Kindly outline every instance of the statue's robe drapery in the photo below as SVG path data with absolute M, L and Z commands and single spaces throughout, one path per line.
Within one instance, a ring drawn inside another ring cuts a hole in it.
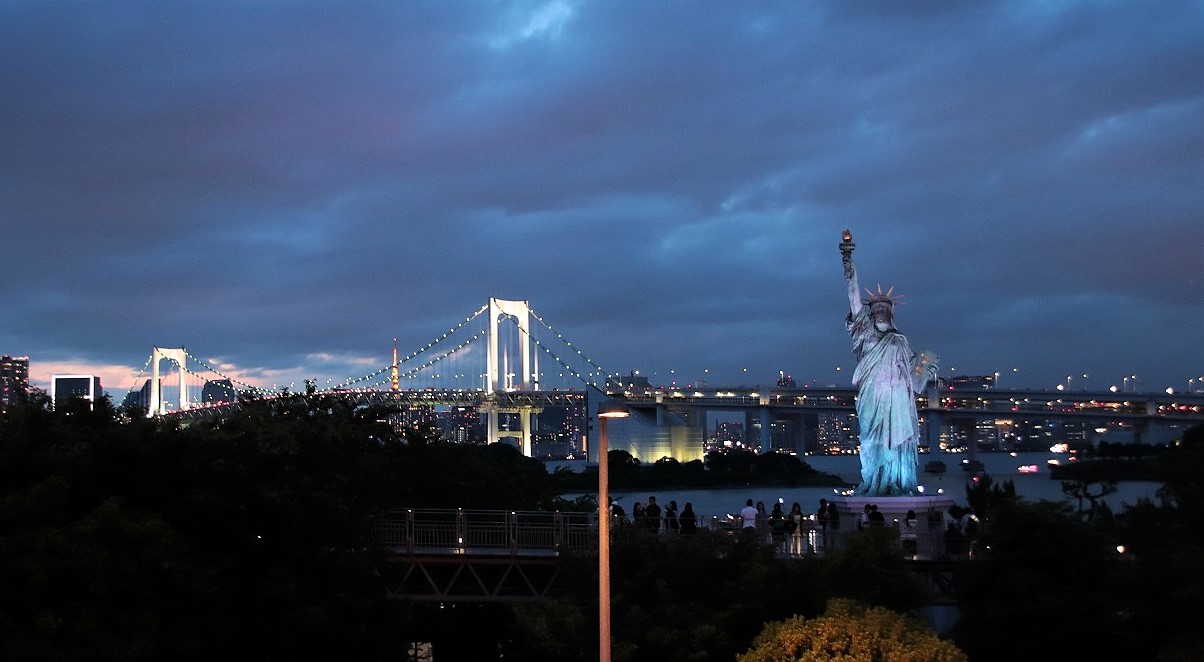
M 853 352 L 858 362 L 853 378 L 854 385 L 858 387 L 857 413 L 860 430 L 861 483 L 857 489 L 858 494 L 874 496 L 907 495 L 917 494 L 917 453 L 919 426 L 916 404 L 917 381 L 914 376 L 915 358 L 905 336 L 893 329 L 881 333 L 874 326 L 869 306 L 862 306 L 858 315 L 848 315 L 847 326 L 853 341 Z

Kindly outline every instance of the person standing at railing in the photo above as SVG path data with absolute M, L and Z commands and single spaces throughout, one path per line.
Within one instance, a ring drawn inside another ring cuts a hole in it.
M 763 501 L 756 502 L 756 514 L 754 518 L 754 523 L 757 539 L 761 542 L 768 542 L 770 538 L 769 532 L 770 532 L 768 512 Z
M 613 500 L 610 507 L 610 512 L 612 519 L 612 523 L 620 525 L 626 524 L 626 512 L 617 500 Z
M 697 531 L 697 518 L 691 503 L 687 502 L 678 518 L 681 535 L 694 535 Z
M 665 530 L 668 535 L 676 535 L 679 531 L 678 507 L 675 500 L 670 500 L 664 510 Z
M 818 539 L 817 549 L 823 549 L 827 544 L 830 516 L 835 509 L 830 506 L 828 500 L 824 498 L 819 498 L 819 506 L 815 516 L 817 524 L 819 530 L 817 535 Z
M 661 526 L 661 516 L 662 510 L 656 501 L 656 496 L 650 496 L 645 511 L 645 524 L 649 531 L 655 535 L 659 533 Z
M 753 501 L 750 497 L 746 502 L 746 505 L 740 512 L 741 534 L 751 537 L 755 537 L 757 529 L 757 523 L 758 509 L 753 505 Z
M 823 544 L 825 551 L 831 550 L 837 548 L 840 525 L 840 512 L 836 504 L 829 502 L 827 508 L 828 521 Z
M 787 517 L 787 527 L 790 535 L 789 554 L 793 556 L 802 556 L 803 550 L 804 522 L 806 518 L 801 509 L 801 503 L 794 502 L 790 512 Z
M 785 552 L 787 518 L 782 509 L 782 503 L 775 503 L 768 520 L 771 536 L 771 541 L 774 547 L 775 553 L 780 553 Z
M 916 514 L 914 510 L 909 509 L 900 527 L 900 532 L 901 545 L 905 556 L 914 557 L 918 554 L 917 544 L 918 540 L 918 522 Z

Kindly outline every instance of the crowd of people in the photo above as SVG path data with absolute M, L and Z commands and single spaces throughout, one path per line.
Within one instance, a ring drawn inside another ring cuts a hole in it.
M 814 513 L 805 513 L 800 503 L 794 501 L 788 512 L 784 508 L 784 501 L 779 499 L 768 511 L 764 502 L 748 498 L 738 514 L 711 524 L 717 528 L 737 531 L 742 535 L 774 545 L 780 554 L 790 556 L 819 553 L 837 546 L 841 531 L 841 513 L 837 505 L 821 497 Z M 930 508 L 922 525 L 914 509 L 910 511 L 896 524 L 903 554 L 917 559 L 921 553 L 920 540 L 935 540 L 939 546 L 943 540 L 943 554 L 951 559 L 972 554 L 972 543 L 977 532 L 978 520 L 970 508 L 958 519 L 949 519 L 943 512 Z M 656 535 L 692 535 L 708 523 L 702 522 L 688 501 L 679 511 L 677 501 L 671 500 L 662 507 L 655 496 L 649 496 L 646 501 L 632 503 L 630 518 L 617 499 L 611 503 L 610 513 L 615 524 L 635 526 Z M 865 504 L 856 521 L 856 531 L 887 526 L 886 518 L 876 504 Z
M 630 520 L 618 500 L 613 501 L 610 508 L 610 514 L 618 525 L 631 524 L 656 534 L 675 535 L 681 534 L 690 535 L 697 532 L 699 525 L 698 517 L 694 512 L 692 504 L 687 502 L 679 513 L 677 502 L 672 500 L 662 509 L 658 504 L 655 496 L 650 496 L 647 502 L 638 501 L 633 504 Z
M 819 553 L 834 546 L 840 533 L 840 512 L 836 505 L 821 497 L 815 513 L 806 513 L 799 502 L 794 502 L 788 512 L 784 511 L 784 501 L 779 499 L 768 513 L 763 501 L 748 500 L 732 523 L 744 535 L 756 538 L 774 544 L 780 554 L 792 556 Z
M 754 537 L 775 545 L 780 553 L 793 556 L 819 552 L 834 541 L 840 525 L 840 514 L 837 508 L 825 499 L 820 499 L 816 513 L 805 513 L 800 503 L 794 502 L 788 512 L 783 509 L 784 503 L 780 499 L 768 512 L 763 501 L 748 499 L 745 506 L 734 520 L 715 524 L 718 528 L 739 529 L 743 535 Z M 617 499 L 611 503 L 610 514 L 616 525 L 631 525 L 658 535 L 691 535 L 707 523 L 700 522 L 689 501 L 679 512 L 677 502 L 671 499 L 663 508 L 659 505 L 655 496 L 649 496 L 647 500 L 632 503 L 630 517 Z

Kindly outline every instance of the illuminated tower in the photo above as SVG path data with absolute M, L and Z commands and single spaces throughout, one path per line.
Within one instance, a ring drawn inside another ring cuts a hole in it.
M 391 378 L 391 387 L 394 392 L 399 391 L 399 370 L 397 346 L 397 339 L 394 338 L 392 357 Z
M 489 298 L 489 323 L 487 339 L 487 393 L 480 409 L 488 418 L 488 443 L 494 443 L 505 437 L 515 438 L 518 446 L 525 456 L 532 457 L 531 433 L 533 424 L 532 416 L 541 409 L 529 405 L 505 406 L 500 403 L 497 393 L 527 390 L 539 391 L 538 357 L 530 331 L 531 312 L 527 300 L 507 300 Z M 518 332 L 518 351 L 520 382 L 514 382 L 515 374 L 511 372 L 510 355 L 511 347 L 503 342 L 499 333 L 499 320 L 504 318 L 513 322 Z M 514 415 L 518 430 L 502 430 L 499 423 L 502 415 Z

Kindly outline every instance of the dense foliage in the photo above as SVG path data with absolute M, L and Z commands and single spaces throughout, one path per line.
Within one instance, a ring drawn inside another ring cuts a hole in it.
M 1195 610 L 1204 595 L 1204 540 L 1196 514 L 1204 504 L 1204 427 L 1198 425 L 1185 433 L 1181 444 L 1158 455 L 1159 471 L 1165 480 L 1159 504 L 1145 500 L 1124 506 L 1116 516 L 1106 507 L 1079 508 L 1047 502 L 1028 503 L 993 488 L 976 495 L 985 515 L 976 562 L 960 565 L 957 577 L 961 615 L 955 641 L 974 660 L 1053 659 L 1204 660 L 1204 640 L 1195 621 Z M 1096 494 L 1108 491 L 1108 482 L 1073 481 L 1067 484 L 1068 493 Z
M 663 662 L 667 660 L 728 661 L 747 649 L 766 622 L 801 614 L 810 617 L 821 613 L 829 596 L 845 596 L 863 603 L 906 612 L 917 609 L 930 597 L 885 535 L 847 535 L 848 548 L 839 553 L 787 562 L 775 556 L 773 547 L 746 536 L 706 530 L 692 536 L 658 537 L 635 525 L 616 529 L 611 554 L 613 660 L 625 662 Z M 569 564 L 564 573 L 576 582 L 571 596 L 557 603 L 524 607 L 506 651 L 512 659 L 596 660 L 598 651 L 596 558 L 581 558 Z M 562 627 L 566 636 L 548 636 Z
M 436 641 L 441 659 L 597 659 L 597 557 L 563 558 L 564 599 L 536 604 L 451 604 L 432 609 L 389 597 L 378 551 L 364 545 L 366 527 L 375 513 L 398 507 L 563 509 L 564 478 L 507 445 L 450 445 L 421 430 L 395 431 L 390 412 L 311 395 L 250 404 L 229 418 L 185 426 L 119 414 L 107 402 L 75 403 L 53 412 L 38 394 L 27 405 L 0 413 L 0 660 L 399 659 L 414 641 Z M 1159 501 L 1134 504 L 1113 515 L 1110 509 L 1085 510 L 1018 499 L 1010 484 L 977 483 L 966 496 L 983 522 L 974 561 L 957 565 L 960 616 L 954 642 L 973 660 L 1070 658 L 1204 660 L 1204 642 L 1192 617 L 1204 594 L 1204 538 L 1194 516 L 1204 505 L 1204 428 L 1193 428 L 1180 446 L 1158 455 L 1165 482 Z M 748 649 L 766 623 L 802 617 L 768 630 L 770 640 L 827 618 L 854 619 L 856 613 L 824 614 L 828 598 L 847 597 L 865 606 L 909 614 L 931 599 L 905 563 L 889 530 L 844 536 L 840 552 L 784 562 L 765 544 L 719 531 L 664 539 L 633 526 L 614 531 L 612 579 L 615 660 L 731 660 Z M 800 471 L 780 457 L 763 461 L 765 476 Z M 699 469 L 663 461 L 639 470 L 666 473 Z
M 846 599 L 833 599 L 822 616 L 810 619 L 796 616 L 784 621 L 769 623 L 757 638 L 752 649 L 737 658 L 739 662 L 820 662 L 834 660 L 853 662 L 872 662 L 880 660 L 895 662 L 963 662 L 967 658 L 955 645 L 939 637 L 923 622 L 884 608 L 871 608 Z
M 528 508 L 550 507 L 559 491 L 540 464 L 503 445 L 483 447 L 433 443 L 420 431 L 398 436 L 385 421 L 389 413 L 320 397 L 294 396 L 271 402 L 252 402 L 232 418 L 183 426 L 144 419 L 122 419 L 105 399 L 91 407 L 82 400 L 52 412 L 42 396 L 0 417 L 0 659 L 94 660 L 292 658 L 371 659 L 395 656 L 406 616 L 403 603 L 388 598 L 363 540 L 368 517 L 382 509 L 402 506 Z

